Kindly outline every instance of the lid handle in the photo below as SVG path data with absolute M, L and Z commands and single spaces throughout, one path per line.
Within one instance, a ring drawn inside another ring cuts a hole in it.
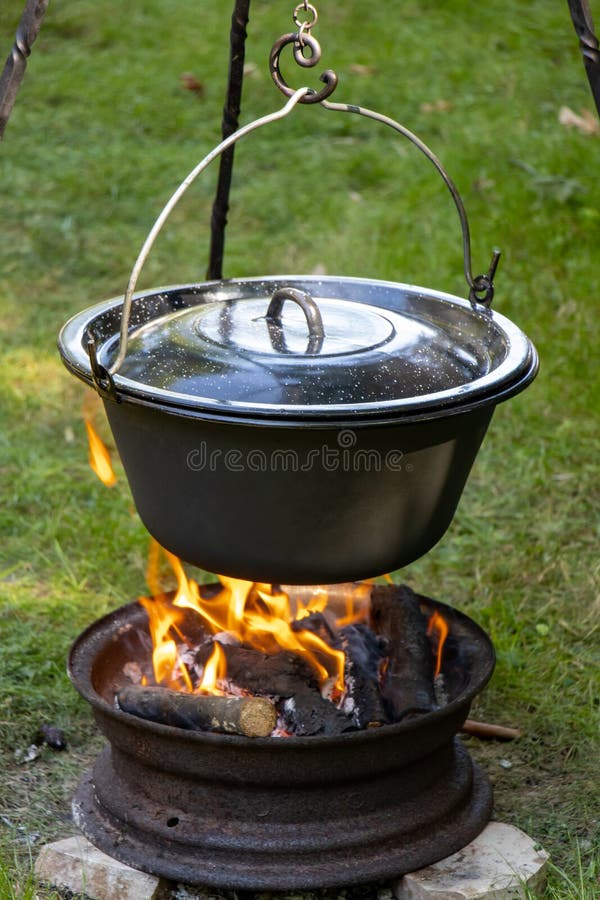
M 266 319 L 274 348 L 282 352 L 288 352 L 282 331 L 283 327 L 282 318 L 283 307 L 286 300 L 291 300 L 301 308 L 305 316 L 309 334 L 309 341 L 305 353 L 310 354 L 318 354 L 322 347 L 325 335 L 321 313 L 313 297 L 306 291 L 290 287 L 282 287 L 274 292 L 267 310 Z

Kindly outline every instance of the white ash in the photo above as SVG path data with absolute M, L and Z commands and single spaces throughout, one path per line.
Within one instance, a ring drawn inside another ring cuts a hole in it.
M 177 649 L 178 657 L 181 665 L 185 667 L 193 682 L 195 679 L 199 683 L 204 675 L 204 667 L 197 662 L 196 659 L 197 649 L 185 645 L 179 645 Z
M 142 670 L 139 664 L 135 662 L 127 662 L 123 667 L 123 675 L 134 684 L 140 684 L 142 680 L 143 676 Z
M 229 696 L 237 697 L 254 696 L 248 691 L 241 688 L 232 681 L 228 679 L 223 679 L 218 682 L 219 687 Z
M 439 674 L 435 676 L 434 683 L 434 694 L 436 702 L 440 708 L 447 705 L 449 701 L 444 674 L 440 672 Z
M 333 676 L 325 680 L 322 685 L 320 691 L 321 695 L 323 698 L 332 702 L 335 702 L 333 698 L 334 691 L 336 680 Z
M 355 678 L 346 670 L 345 677 L 345 691 L 340 700 L 338 707 L 348 716 L 352 717 L 356 709 L 356 703 L 353 695 L 355 690 Z
M 211 640 L 219 643 L 223 645 L 239 646 L 241 642 L 239 638 L 231 632 L 223 631 L 211 636 Z

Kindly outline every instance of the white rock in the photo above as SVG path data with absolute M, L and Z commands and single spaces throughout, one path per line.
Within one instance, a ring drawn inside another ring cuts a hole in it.
M 527 835 L 514 826 L 492 821 L 476 839 L 460 851 L 430 866 L 404 876 L 395 886 L 394 893 L 396 900 L 518 900 L 526 897 L 526 888 L 532 895 L 541 894 L 545 884 L 548 855 Z
M 75 893 L 83 893 L 92 900 L 155 900 L 164 895 L 164 884 L 161 879 L 139 871 L 111 858 L 93 846 L 82 836 L 75 836 L 43 846 L 35 865 L 35 874 L 38 881 L 63 891 L 67 889 Z

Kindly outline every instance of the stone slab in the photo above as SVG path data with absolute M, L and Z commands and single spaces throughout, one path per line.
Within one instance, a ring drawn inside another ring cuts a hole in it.
M 45 845 L 41 850 L 35 865 L 35 873 L 37 880 L 58 890 L 82 895 L 91 900 L 159 900 L 166 895 L 166 884 L 163 880 L 132 868 L 108 856 L 96 848 L 82 836 L 74 836 Z
M 400 879 L 393 889 L 396 900 L 519 900 L 526 897 L 526 888 L 533 896 L 540 895 L 545 885 L 548 854 L 527 835 L 514 826 L 492 821 L 476 839 L 460 851 L 430 866 L 407 875 Z

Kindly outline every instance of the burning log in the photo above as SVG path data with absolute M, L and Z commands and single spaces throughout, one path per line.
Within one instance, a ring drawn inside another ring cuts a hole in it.
M 284 651 L 270 655 L 245 646 L 223 645 L 222 649 L 225 655 L 227 664 L 227 679 L 239 688 L 255 694 L 281 698 L 283 702 L 277 704 L 285 729 L 298 736 L 323 734 L 332 736 L 353 730 L 357 727 L 350 717 L 321 695 L 314 670 L 304 659 L 295 653 Z M 198 652 L 197 661 L 203 664 L 209 650 L 205 647 Z
M 285 700 L 281 709 L 281 713 L 286 729 L 297 736 L 309 736 L 318 735 L 335 736 L 357 729 L 352 719 L 330 701 L 322 697 L 318 690 L 312 690 L 301 685 L 293 696 Z
M 285 650 L 275 654 L 267 654 L 249 647 L 232 644 L 221 644 L 227 666 L 227 679 L 241 689 L 253 694 L 276 696 L 287 698 L 292 697 L 303 685 L 318 692 L 318 683 L 314 670 L 301 656 Z M 199 649 L 196 659 L 203 666 L 211 651 L 210 644 Z
M 434 692 L 434 670 L 432 649 L 427 636 L 427 622 L 421 611 L 416 595 L 408 586 L 399 586 L 393 590 L 388 586 L 372 588 L 371 599 L 370 623 L 374 632 L 384 640 L 383 654 L 387 659 L 380 681 L 381 694 L 392 721 L 397 721 L 432 711 L 437 708 Z
M 209 730 L 241 735 L 248 737 L 265 737 L 270 735 L 276 724 L 276 712 L 272 702 L 262 697 L 226 697 L 179 692 L 157 687 L 132 685 L 124 688 L 117 694 L 118 706 L 124 711 L 136 716 L 159 723 L 192 730 Z
M 379 666 L 382 658 L 380 642 L 374 633 L 364 624 L 345 626 L 340 632 L 342 643 L 346 658 L 346 667 L 345 678 L 348 695 L 344 703 L 344 710 L 351 714 L 357 728 L 363 728 L 377 726 L 389 722 L 389 718 L 385 710 L 378 681 Z
M 315 634 L 332 647 L 338 648 L 340 644 L 335 625 L 335 620 L 331 621 L 323 612 L 313 612 L 303 618 L 294 620 L 291 624 L 291 629 L 296 632 L 305 631 L 309 631 Z

